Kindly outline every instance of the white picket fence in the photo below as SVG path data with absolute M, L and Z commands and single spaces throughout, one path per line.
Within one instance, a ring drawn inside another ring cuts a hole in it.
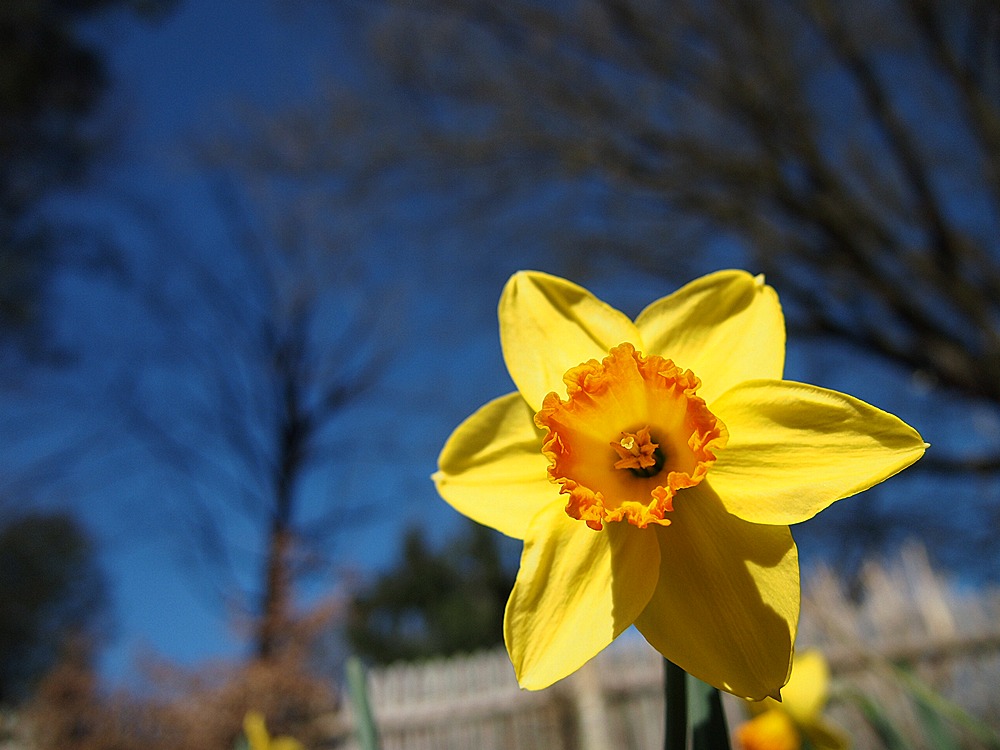
M 652 750 L 663 746 L 662 659 L 638 636 L 626 635 L 574 675 L 542 692 L 520 691 L 503 650 L 420 664 L 406 664 L 371 670 L 368 675 L 369 698 L 383 750 Z M 888 567 L 871 565 L 863 573 L 864 592 L 859 604 L 850 600 L 831 571 L 817 570 L 805 580 L 799 647 L 819 646 L 830 660 L 836 691 L 829 715 L 851 732 L 856 748 L 881 747 L 853 702 L 836 697 L 855 689 L 879 701 L 920 748 L 920 723 L 892 671 L 891 664 L 909 664 L 922 682 L 995 729 L 1000 730 L 1000 590 L 964 591 L 935 574 L 921 548 L 910 547 Z M 355 720 L 349 702 L 342 713 L 330 719 L 330 747 L 359 748 L 353 730 Z M 727 699 L 725 707 L 732 723 L 743 719 L 741 702 Z M 966 747 L 977 747 L 974 737 Z
M 505 650 L 500 650 L 418 664 L 404 664 L 372 670 L 368 675 L 369 699 L 378 729 L 382 750 L 421 750 L 519 748 L 550 748 L 554 750 L 608 750 L 612 748 L 652 747 L 662 732 L 662 660 L 644 643 L 623 641 L 614 645 L 575 674 L 545 691 L 533 692 L 519 689 Z M 360 747 L 349 738 L 355 721 L 349 703 L 343 715 L 336 717 L 337 734 L 348 741 L 331 746 Z M 618 744 L 615 739 L 629 733 L 636 736 L 625 744 Z
M 857 750 L 882 747 L 851 695 L 860 694 L 879 702 L 916 750 L 934 750 L 896 667 L 907 664 L 910 674 L 948 700 L 947 710 L 954 715 L 956 706 L 991 731 L 1000 732 L 1000 589 L 965 590 L 934 573 L 921 547 L 910 547 L 888 565 L 871 565 L 863 571 L 861 596 L 856 602 L 846 595 L 838 577 L 829 570 L 812 571 L 804 580 L 803 607 L 798 646 L 821 648 L 829 659 L 834 678 L 834 694 L 829 709 L 830 719 L 849 731 Z M 576 673 L 545 691 L 529 692 L 518 688 L 506 653 L 501 650 L 419 664 L 404 664 L 371 670 L 367 675 L 367 692 L 377 726 L 381 750 L 655 750 L 661 747 L 663 730 L 662 659 L 631 631 Z M 321 717 L 316 727 L 328 740 L 309 750 L 360 750 L 354 713 L 348 699 L 339 712 Z M 25 750 L 31 746 L 19 716 L 0 712 L 0 749 Z M 1000 748 L 981 739 L 975 728 L 962 730 L 963 748 Z M 724 702 L 731 726 L 744 718 L 744 705 L 727 695 Z

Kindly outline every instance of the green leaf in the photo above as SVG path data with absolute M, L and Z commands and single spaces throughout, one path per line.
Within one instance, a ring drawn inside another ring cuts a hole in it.
M 918 696 L 914 696 L 918 715 L 922 724 L 923 735 L 927 740 L 929 745 L 937 750 L 960 750 L 960 746 L 948 729 L 941 714 L 928 702 Z
M 925 730 L 925 736 L 933 740 L 931 746 L 945 750 L 957 749 L 962 746 L 947 729 L 946 721 L 970 733 L 985 747 L 994 750 L 1000 749 L 1000 736 L 991 727 L 965 711 L 962 707 L 950 701 L 918 678 L 911 670 L 896 666 L 894 672 L 915 704 Z
M 853 690 L 845 691 L 845 696 L 854 701 L 859 707 L 867 720 L 880 739 L 887 750 L 910 750 L 910 745 L 896 728 L 882 709 L 879 704 L 861 693 Z

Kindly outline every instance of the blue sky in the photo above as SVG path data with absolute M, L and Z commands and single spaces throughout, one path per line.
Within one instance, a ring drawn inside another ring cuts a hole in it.
M 122 17 L 99 31 L 116 81 L 108 104 L 123 125 L 124 147 L 89 196 L 77 199 L 77 210 L 107 219 L 116 237 L 140 259 L 165 250 L 123 207 L 135 195 L 156 205 L 182 241 L 189 240 L 198 253 L 210 253 L 226 244 L 201 170 L 188 147 L 191 137 L 204 137 L 243 100 L 274 110 L 314 95 L 325 72 L 351 76 L 353 63 L 327 23 L 314 23 L 307 13 L 321 13 L 307 3 L 283 4 L 261 0 L 238 2 L 184 2 L 159 24 L 146 24 Z M 316 497 L 324 496 L 326 480 L 354 502 L 373 499 L 386 509 L 384 521 L 353 527 L 335 540 L 336 574 L 352 570 L 368 572 L 392 561 L 399 532 L 411 523 L 422 523 L 438 540 L 457 527 L 459 517 L 436 498 L 429 480 L 440 445 L 460 419 L 487 400 L 511 390 L 496 337 L 495 304 L 508 274 L 523 267 L 562 271 L 539 249 L 479 250 L 470 233 L 440 233 L 435 246 L 410 247 L 405 228 L 388 229 L 370 245 L 372 275 L 390 278 L 404 320 L 391 368 L 374 397 L 347 416 L 341 428 L 363 436 L 372 424 L 391 424 L 398 453 L 373 469 L 361 453 L 344 456 L 346 470 L 316 477 Z M 164 517 L 144 499 L 158 497 L 163 475 L 154 470 L 134 476 L 121 468 L 137 459 L 111 427 L 102 432 L 107 448 L 99 473 L 104 483 L 71 482 L 49 500 L 77 508 L 99 540 L 112 587 L 119 631 L 105 658 L 108 675 L 126 678 L 135 657 L 147 650 L 190 665 L 205 659 L 240 655 L 243 645 L 236 621 L 208 597 L 194 570 L 183 563 L 182 546 L 165 531 Z M 791 340 L 787 376 L 844 390 L 895 412 L 917 426 L 929 442 L 959 449 L 1000 433 L 996 411 L 931 394 L 907 373 L 856 359 L 835 347 L 810 348 Z M 60 326 L 68 338 L 100 328 L 102 338 L 88 340 L 90 364 L 119 357 L 138 330 L 135 302 L 119 284 L 66 278 L 57 292 L 70 312 Z M 906 506 L 910 496 L 927 496 L 920 476 L 896 479 L 892 491 L 864 496 L 873 511 L 895 519 L 898 534 L 927 534 L 934 510 Z M 600 296 L 634 316 L 650 300 L 669 292 L 659 281 L 615 270 L 584 281 Z M 818 540 L 843 517 L 836 506 L 797 538 Z M 961 489 L 979 494 L 980 501 L 995 502 L 995 485 Z M 803 544 L 803 560 L 819 556 Z M 437 387 L 439 399 L 426 398 Z
M 81 213 L 110 229 L 117 241 L 139 257 L 164 250 L 141 223 L 127 215 L 129 202 L 137 198 L 156 206 L 177 235 L 204 249 L 222 241 L 218 221 L 187 139 L 203 137 L 240 102 L 264 108 L 280 107 L 308 94 L 320 69 L 331 64 L 329 35 L 311 34 L 305 7 L 282 18 L 278 3 L 250 0 L 243 2 L 182 2 L 161 21 L 146 24 L 126 13 L 94 25 L 94 36 L 106 54 L 114 83 L 106 101 L 109 116 L 121 126 L 122 143 L 89 192 L 68 201 L 68 214 Z M 115 434 L 114 415 L 105 414 L 111 426 L 100 431 L 104 455 L 76 471 L 100 476 L 92 482 L 74 477 L 47 494 L 46 503 L 71 507 L 82 516 L 99 543 L 112 589 L 117 632 L 104 660 L 110 676 L 127 678 L 137 656 L 152 653 L 187 664 L 239 655 L 244 647 L 239 626 L 211 596 L 194 568 L 186 564 L 183 545 L 162 532 L 163 514 L 147 506 L 144 496 L 158 497 L 157 471 L 132 473 L 135 457 Z M 117 318 L 135 323 L 135 300 L 113 280 L 72 275 L 58 281 L 56 295 L 68 312 L 56 325 L 60 339 L 86 341 L 83 368 L 120 359 L 138 328 L 107 324 Z M 87 416 L 71 416 L 63 422 L 87 420 Z M 388 555 L 392 545 L 378 545 Z M 64 424 L 47 434 L 63 432 Z M 348 547 L 345 559 L 356 553 Z
M 281 15 L 277 3 L 255 0 L 246 3 L 186 2 L 161 22 L 148 25 L 123 16 L 103 31 L 114 78 L 108 109 L 123 123 L 123 145 L 91 193 L 72 201 L 68 212 L 81 211 L 99 223 L 104 222 L 138 265 L 169 247 L 127 211 L 133 198 L 155 206 L 178 240 L 191 243 L 194 253 L 225 258 L 225 238 L 202 170 L 189 147 L 190 141 L 205 138 L 237 107 L 249 103 L 265 112 L 312 96 L 322 70 L 351 75 L 327 24 L 311 24 L 305 6 Z M 392 562 L 397 535 L 410 524 L 422 523 L 436 540 L 456 528 L 459 518 L 436 497 L 429 479 L 438 450 L 452 427 L 479 403 L 510 390 L 495 334 L 495 303 L 508 274 L 531 262 L 521 254 L 482 258 L 448 248 L 414 255 L 401 237 L 390 234 L 374 252 L 392 261 L 384 272 L 399 290 L 406 320 L 402 343 L 378 395 L 347 417 L 346 431 L 403 411 L 407 418 L 396 439 L 408 449 L 393 459 L 392 471 L 380 471 L 376 500 L 393 504 L 384 521 L 361 524 L 335 539 L 337 567 L 327 584 L 336 589 L 338 572 L 365 573 Z M 108 455 L 91 470 L 104 477 L 97 487 L 62 491 L 98 537 L 113 590 L 118 632 L 106 655 L 105 667 L 110 677 L 127 678 L 137 657 L 151 653 L 192 665 L 206 659 L 239 656 L 245 647 L 240 622 L 217 601 L 195 567 L 186 564 L 184 542 L 170 537 L 163 513 L 143 499 L 161 496 L 163 476 L 155 467 L 137 474 L 130 471 L 142 456 L 121 445 L 120 435 L 106 435 Z M 120 356 L 142 332 L 141 314 L 127 287 L 99 277 L 64 277 L 57 287 L 66 312 L 59 328 L 64 340 L 86 341 L 85 368 L 119 359 L 118 368 L 130 366 Z M 361 501 L 370 489 L 363 469 L 336 473 L 334 479 Z M 413 390 L 426 391 L 427 382 L 439 382 L 449 395 L 431 407 L 413 405 Z M 347 463 L 363 461 L 360 456 L 347 456 Z M 446 279 L 447 293 L 441 294 L 441 279 Z M 311 593 L 323 594 L 321 581 Z M 317 497 L 329 490 L 317 485 Z

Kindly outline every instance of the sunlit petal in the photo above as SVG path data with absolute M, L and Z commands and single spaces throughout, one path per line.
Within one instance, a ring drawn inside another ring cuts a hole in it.
M 554 503 L 561 509 L 566 502 L 560 499 L 558 488 L 547 475 L 548 461 L 541 452 L 541 432 L 532 421 L 533 413 L 519 393 L 512 393 L 486 404 L 460 424 L 448 439 L 439 457 L 439 471 L 432 476 L 442 497 L 461 513 L 509 536 L 523 539 L 532 518 L 545 505 Z
M 529 404 L 537 411 L 548 392 L 566 393 L 562 377 L 571 368 L 591 359 L 602 359 L 613 346 L 627 341 L 642 349 L 637 329 L 627 316 L 598 299 L 587 290 L 564 279 L 538 272 L 520 272 L 512 276 L 503 290 L 498 308 L 501 342 L 505 361 L 513 381 Z
M 578 520 L 570 519 L 561 507 L 551 506 L 540 512 L 533 521 L 526 537 L 519 573 L 505 615 L 505 639 L 520 685 L 529 689 L 542 689 L 576 670 L 607 646 L 630 625 L 647 604 L 655 586 L 659 563 L 659 550 L 654 533 L 626 524 L 610 524 L 601 531 L 594 531 Z
M 660 573 L 656 591 L 635 625 L 660 653 L 689 673 L 714 686 L 753 700 L 776 695 L 788 678 L 799 610 L 799 582 L 797 550 L 787 527 L 753 525 L 727 513 L 715 494 L 702 485 L 678 494 L 671 526 L 654 528 L 660 542 Z
M 703 381 L 699 394 L 712 406 L 713 399 L 743 380 L 759 378 L 780 378 L 783 372 L 785 339 L 784 317 L 775 291 L 760 280 L 743 271 L 730 270 L 717 272 L 695 280 L 674 293 L 653 303 L 641 312 L 636 322 L 648 354 L 656 354 L 672 360 L 682 368 L 690 369 Z
M 916 462 L 927 448 L 919 434 L 897 417 L 850 396 L 814 386 L 787 381 L 751 381 L 736 386 L 711 403 L 712 410 L 728 428 L 730 436 L 726 449 L 721 451 L 708 479 L 730 512 L 751 522 L 786 525 L 806 520 L 836 501 L 871 487 Z

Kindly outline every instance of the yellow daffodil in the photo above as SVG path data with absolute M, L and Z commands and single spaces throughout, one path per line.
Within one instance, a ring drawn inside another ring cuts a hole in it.
M 459 426 L 445 444 L 434 479 L 442 496 L 461 513 L 524 542 L 520 568 L 505 612 L 505 641 L 521 686 L 542 689 L 578 669 L 632 624 L 669 660 L 709 684 L 749 699 L 777 696 L 788 677 L 799 610 L 799 558 L 787 524 L 804 521 L 837 500 L 867 489 L 918 460 L 927 445 L 900 419 L 847 395 L 783 379 L 785 325 L 776 293 L 762 279 L 738 270 L 706 275 L 646 308 L 634 322 L 584 289 L 563 279 L 537 272 L 518 272 L 505 286 L 498 310 L 504 359 L 518 391 L 486 404 Z
M 795 655 L 789 681 L 782 691 L 782 703 L 769 699 L 748 705 L 754 717 L 736 730 L 735 736 L 739 750 L 799 750 L 805 746 L 818 750 L 844 750 L 851 744 L 842 732 L 825 721 L 822 714 L 829 695 L 829 669 L 825 659 L 819 651 L 811 650 Z
M 243 729 L 250 750 L 304 750 L 303 745 L 294 738 L 283 736 L 272 739 L 267 730 L 264 716 L 256 711 L 248 711 L 244 718 Z

